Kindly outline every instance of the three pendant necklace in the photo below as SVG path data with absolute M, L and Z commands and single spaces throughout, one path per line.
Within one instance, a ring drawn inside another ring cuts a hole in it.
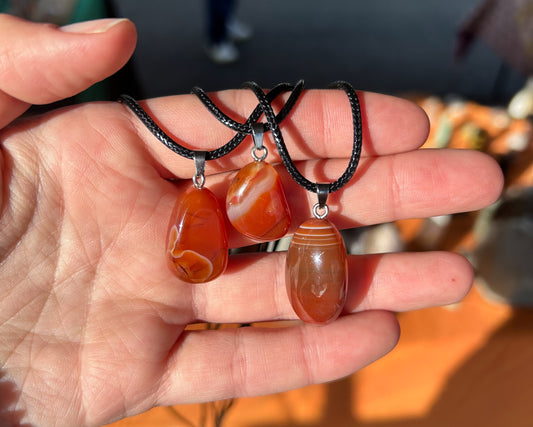
M 328 88 L 344 90 L 350 103 L 354 128 L 352 151 L 347 168 L 336 181 L 329 183 L 315 183 L 305 178 L 298 170 L 288 153 L 279 124 L 290 114 L 303 90 L 303 80 L 294 85 L 282 83 L 266 93 L 253 81 L 242 86 L 253 91 L 259 102 L 244 124 L 237 122 L 222 112 L 203 90 L 194 87 L 193 92 L 210 112 L 223 124 L 236 132 L 235 136 L 220 148 L 211 151 L 191 150 L 177 143 L 161 129 L 133 98 L 123 94 L 118 100 L 131 109 L 149 130 L 165 145 L 177 154 L 194 160 L 195 168 L 191 187 L 178 198 L 171 216 L 165 250 L 169 268 L 182 280 L 193 284 L 211 281 L 223 273 L 228 261 L 228 243 L 224 212 L 216 197 L 206 186 L 204 170 L 206 161 L 216 159 L 228 154 L 240 145 L 248 134 L 252 136 L 251 161 L 237 172 L 228 189 L 225 204 L 226 217 L 235 229 L 253 241 L 260 242 L 277 240 L 285 235 L 290 227 L 291 213 L 281 180 L 275 168 L 266 161 L 268 150 L 263 144 L 263 134 L 270 130 L 284 166 L 295 181 L 306 190 L 317 194 L 317 202 L 312 209 L 314 217 L 303 222 L 294 233 L 287 253 L 285 275 L 288 298 L 298 317 L 307 323 L 326 324 L 336 319 L 342 311 L 347 297 L 348 276 L 347 255 L 343 240 L 335 225 L 328 220 L 329 209 L 327 202 L 328 195 L 346 185 L 354 175 L 360 158 L 362 143 L 361 111 L 357 94 L 350 84 L 336 81 Z M 271 103 L 281 94 L 290 91 L 290 95 L 278 115 L 274 113 Z M 267 122 L 257 122 L 263 114 Z

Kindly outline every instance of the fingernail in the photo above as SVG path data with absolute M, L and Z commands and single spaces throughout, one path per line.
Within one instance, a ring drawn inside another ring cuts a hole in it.
M 62 31 L 80 34 L 90 34 L 103 33 L 107 31 L 114 26 L 128 20 L 125 18 L 116 19 L 110 18 L 102 19 L 89 21 L 85 21 L 67 25 L 59 28 Z

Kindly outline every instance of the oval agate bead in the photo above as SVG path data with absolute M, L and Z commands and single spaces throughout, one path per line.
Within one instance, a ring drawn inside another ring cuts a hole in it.
M 168 263 L 180 279 L 190 283 L 200 283 L 212 280 L 224 272 L 228 259 L 228 243 L 223 214 L 216 197 L 210 190 L 203 188 L 190 187 L 177 201 L 171 219 L 168 236 L 167 253 Z
M 309 323 L 326 324 L 336 319 L 342 310 L 346 300 L 347 290 L 347 255 L 342 237 L 334 225 L 325 219 L 311 219 L 304 222 L 296 231 L 289 246 L 286 263 L 286 285 L 290 302 L 297 315 L 304 321 Z
M 252 239 L 262 241 L 275 240 L 284 236 L 289 228 L 291 219 L 290 211 L 280 178 L 274 167 L 263 161 L 254 161 L 241 169 L 234 178 L 227 192 L 226 205 L 226 212 L 231 223 L 239 232 Z

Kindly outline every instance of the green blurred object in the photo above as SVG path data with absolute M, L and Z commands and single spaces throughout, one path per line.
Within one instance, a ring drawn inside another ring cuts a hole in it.
M 71 19 L 71 23 L 83 21 L 103 18 L 107 17 L 107 10 L 106 5 L 104 0 L 78 0 L 73 12 Z
M 71 23 L 104 18 L 108 17 L 107 14 L 107 9 L 105 0 L 78 0 L 71 17 Z M 102 100 L 108 100 L 109 98 L 110 89 L 108 80 L 105 80 L 93 85 L 75 97 L 75 103 L 79 103 Z
M 20 1 L 12 0 L 0 0 L 0 13 L 9 13 L 30 20 L 37 22 L 51 22 L 57 25 L 65 25 L 76 22 L 100 19 L 108 17 L 108 5 L 106 0 L 76 0 L 71 1 L 35 0 Z M 109 100 L 111 97 L 111 88 L 108 79 L 95 84 L 68 101 L 70 103 L 77 103 L 101 100 Z

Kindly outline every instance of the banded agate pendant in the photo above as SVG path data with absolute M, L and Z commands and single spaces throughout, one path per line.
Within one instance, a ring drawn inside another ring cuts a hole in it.
M 203 283 L 214 279 L 224 272 L 228 261 L 228 241 L 224 223 L 224 217 L 218 201 L 212 192 L 205 188 L 190 187 L 177 201 L 172 215 L 168 233 L 167 258 L 169 266 L 181 280 L 191 283 Z
M 227 192 L 226 205 L 226 212 L 231 223 L 240 233 L 254 240 L 261 241 L 267 241 L 279 239 L 285 235 L 290 225 L 291 217 L 289 206 L 283 189 L 281 180 L 275 168 L 264 161 L 254 161 L 241 169 L 234 178 Z
M 299 318 L 308 323 L 323 324 L 330 323 L 338 317 L 344 306 L 347 294 L 347 258 L 345 246 L 342 237 L 335 226 L 326 219 L 310 219 L 301 224 L 295 233 L 289 246 L 286 263 L 286 283 L 289 299 L 292 306 Z

